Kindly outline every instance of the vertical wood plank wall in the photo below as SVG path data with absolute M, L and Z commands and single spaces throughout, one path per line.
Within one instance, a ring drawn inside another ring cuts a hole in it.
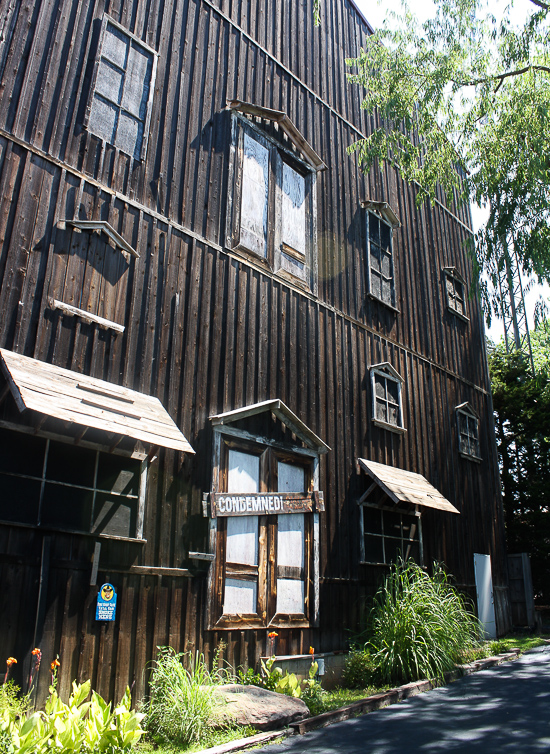
M 321 460 L 320 483 L 328 509 L 321 516 L 321 622 L 316 632 L 288 631 L 278 645 L 287 653 L 341 648 L 358 614 L 360 596 L 372 590 L 382 574 L 359 564 L 357 498 L 365 488 L 354 461 L 359 456 L 421 473 L 461 510 L 461 516 L 429 511 L 423 515 L 426 561 L 443 560 L 465 590 L 474 595 L 473 551 L 491 553 L 500 628 L 507 628 L 507 582 L 497 463 L 481 313 L 477 299 L 468 300 L 468 323 L 447 311 L 442 268 L 455 265 L 470 286 L 473 276 L 467 252 L 469 209 L 446 208 L 443 201 L 417 209 L 415 187 L 403 184 L 391 168 L 363 176 L 345 148 L 375 126 L 375 117 L 360 110 L 360 89 L 347 83 L 344 60 L 357 54 L 368 28 L 347 0 L 326 0 L 321 28 L 313 27 L 312 0 L 233 0 L 13 0 L 0 7 L 0 346 L 158 396 L 197 452 L 194 458 L 162 450 L 149 472 L 143 545 L 103 541 L 99 581 L 111 579 L 120 594 L 116 625 L 100 627 L 94 620 L 96 588 L 88 586 L 94 538 L 63 535 L 52 536 L 40 691 L 48 685 L 47 663 L 59 652 L 63 694 L 74 678 L 89 678 L 102 694 L 118 697 L 129 683 L 138 699 L 145 693 L 146 669 L 158 645 L 169 643 L 179 651 L 205 651 L 209 657 L 221 637 L 226 642 L 225 657 L 234 664 L 253 664 L 265 650 L 265 632 L 205 632 L 202 627 L 206 596 L 206 576 L 136 575 L 129 566 L 188 567 L 187 551 L 207 549 L 207 523 L 202 517 L 201 494 L 210 489 L 211 440 L 208 416 L 270 398 L 280 398 L 333 449 Z M 286 112 L 328 166 L 318 179 L 318 298 L 232 255 L 225 247 L 231 121 L 225 104 L 234 98 Z M 139 163 L 82 128 L 100 27 L 104 11 L 157 51 L 159 56 L 147 157 Z M 48 307 L 48 298 L 63 290 L 62 267 L 54 262 L 69 242 L 62 220 L 105 219 L 141 254 L 121 276 L 110 318 L 126 326 L 123 334 L 103 329 Z M 20 672 L 28 671 L 36 611 L 43 532 L 0 524 L 0 646 L 21 659 Z M 398 315 L 367 297 L 365 220 L 360 199 L 388 200 L 403 224 L 394 237 Z M 386 360 L 402 375 L 405 435 L 398 436 L 372 425 L 368 366 Z M 481 465 L 459 457 L 454 408 L 467 400 L 480 417 Z

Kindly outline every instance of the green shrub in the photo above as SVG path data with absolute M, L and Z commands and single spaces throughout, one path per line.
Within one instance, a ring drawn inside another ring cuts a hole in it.
M 62 702 L 52 686 L 44 710 L 29 715 L 19 714 L 14 706 L 6 706 L 0 713 L 0 753 L 5 754 L 46 754 L 52 752 L 59 754 L 123 754 L 129 751 L 139 740 L 143 732 L 140 725 L 143 715 L 130 710 L 131 700 L 129 688 L 117 708 L 111 711 L 111 704 L 104 701 L 101 696 L 92 691 L 91 701 L 86 701 L 90 694 L 90 681 L 80 685 L 73 683 L 73 690 L 67 705 Z
M 217 703 L 214 697 L 215 686 L 230 680 L 224 670 L 209 671 L 203 655 L 198 653 L 194 657 L 187 653 L 176 653 L 171 647 L 159 647 L 157 659 L 153 666 L 150 682 L 150 695 L 145 707 L 146 717 L 145 722 L 147 730 L 155 740 L 172 742 L 185 747 L 206 737 L 212 724 L 220 725 L 217 714 Z M 182 664 L 186 659 L 189 665 L 189 670 Z
M 404 683 L 424 678 L 441 678 L 443 673 L 453 668 L 463 651 L 479 644 L 480 624 L 475 615 L 470 611 L 464 598 L 451 586 L 448 576 L 440 565 L 434 564 L 432 578 L 413 562 L 401 562 L 393 566 L 384 584 L 375 597 L 370 617 L 371 636 L 368 645 L 380 682 L 389 684 Z
M 0 716 L 7 710 L 18 718 L 24 715 L 29 711 L 31 705 L 30 698 L 30 694 L 21 695 L 20 688 L 11 680 L 9 680 L 0 686 Z
M 371 656 L 368 650 L 355 647 L 353 647 L 346 658 L 345 664 L 342 677 L 344 687 L 351 689 L 355 689 L 366 688 L 371 685 L 375 676 L 375 666 Z

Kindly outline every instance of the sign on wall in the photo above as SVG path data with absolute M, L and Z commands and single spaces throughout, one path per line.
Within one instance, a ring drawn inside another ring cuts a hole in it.
M 113 586 L 109 582 L 102 585 L 98 594 L 96 609 L 96 620 L 103 621 L 114 621 L 116 616 L 116 606 L 117 596 Z
M 297 513 L 304 513 L 324 510 L 323 492 L 319 491 L 305 493 L 285 493 L 281 492 L 249 493 L 210 493 L 209 497 L 210 505 L 210 513 L 212 518 L 223 516 L 242 516 Z

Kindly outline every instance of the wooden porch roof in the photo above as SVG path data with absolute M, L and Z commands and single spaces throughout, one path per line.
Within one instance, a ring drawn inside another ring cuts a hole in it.
M 195 453 L 189 443 L 157 398 L 108 382 L 69 370 L 0 348 L 0 365 L 19 411 L 30 409 L 43 415 L 88 428 L 103 430 L 108 433 L 129 437 L 154 446 L 166 447 L 190 453 Z
M 358 462 L 360 467 L 373 479 L 373 483 L 381 488 L 392 501 L 397 504 L 406 503 L 428 507 L 457 514 L 461 512 L 420 474 L 378 463 L 365 459 L 359 458 Z M 370 487 L 364 497 L 370 493 Z M 364 502 L 363 497 L 360 502 Z

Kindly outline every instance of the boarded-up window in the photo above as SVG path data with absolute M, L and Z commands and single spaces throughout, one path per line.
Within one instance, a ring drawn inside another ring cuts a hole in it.
M 219 519 L 217 564 L 221 594 L 221 616 L 217 624 L 219 628 L 235 626 L 304 625 L 308 624 L 311 599 L 310 590 L 313 562 L 313 513 L 290 512 L 281 514 L 231 515 Z M 277 451 L 260 445 L 253 448 L 236 446 L 232 441 L 230 446 L 224 443 L 224 491 L 238 495 L 273 492 L 304 493 L 311 489 L 311 463 L 302 459 L 281 458 Z
M 136 159 L 143 159 L 145 155 L 149 125 L 156 65 L 156 53 L 106 16 L 103 25 L 91 96 L 87 121 L 88 130 Z
M 136 537 L 142 476 L 142 463 L 135 459 L 80 447 L 5 429 L 0 429 L 0 520 L 23 523 L 57 529 L 132 538 Z
M 243 142 L 242 181 L 241 209 L 239 246 L 263 257 L 267 257 L 267 226 L 270 158 L 269 149 L 245 132 Z
M 395 291 L 394 268 L 392 246 L 392 228 L 379 217 L 371 212 L 367 212 L 368 272 L 369 291 L 370 295 L 391 307 L 395 307 Z
M 479 426 L 479 421 L 467 404 L 462 408 L 457 408 L 457 420 L 459 440 L 459 451 L 463 456 L 478 460 L 480 459 Z
M 239 120 L 239 126 L 235 128 L 236 151 L 232 221 L 229 242 L 233 248 L 259 259 L 275 272 L 293 281 L 312 289 L 315 283 L 315 225 L 314 221 L 315 203 L 315 171 L 272 140 Z
M 226 553 L 226 571 L 223 610 L 227 614 L 256 614 L 258 597 L 258 552 L 259 516 L 236 516 L 227 518 Z M 230 449 L 228 455 L 228 478 L 227 491 L 244 493 L 259 492 L 260 460 L 258 456 Z
M 395 563 L 399 558 L 406 560 L 411 559 L 421 565 L 421 559 L 420 516 L 414 512 L 392 511 L 386 509 L 364 505 L 361 511 L 362 539 L 361 554 L 363 562 L 383 564 Z
M 281 515 L 277 516 L 277 596 L 276 607 L 277 613 L 292 614 L 303 614 L 305 610 L 304 606 L 305 590 L 304 586 L 305 570 L 305 514 L 300 513 Z M 278 492 L 305 492 L 305 473 L 304 468 L 278 461 Z
M 371 367 L 371 381 L 373 400 L 373 422 L 388 429 L 403 430 L 402 394 L 402 381 L 399 375 L 386 364 L 379 367 Z

